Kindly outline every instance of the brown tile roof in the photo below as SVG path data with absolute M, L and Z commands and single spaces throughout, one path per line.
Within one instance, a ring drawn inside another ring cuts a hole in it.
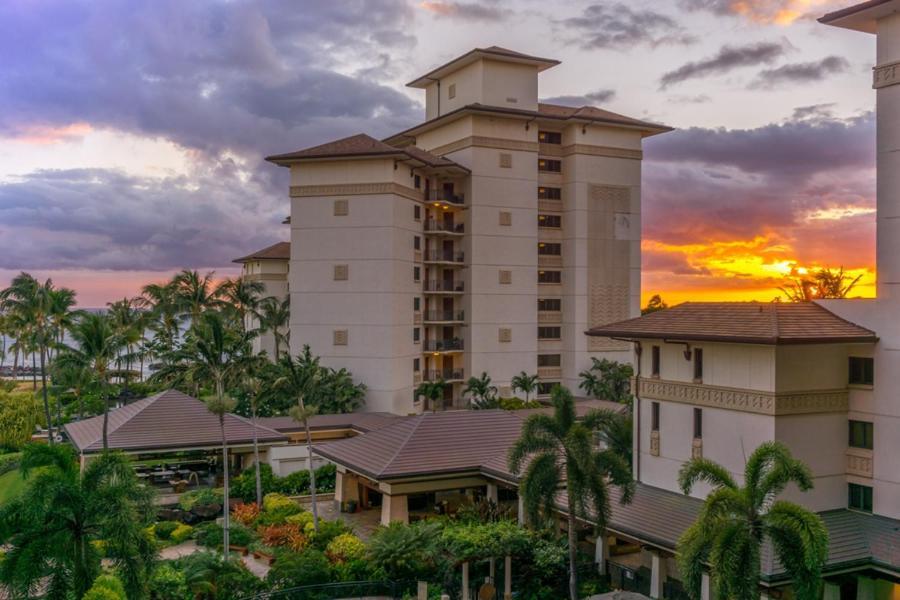
M 175 390 L 168 390 L 109 412 L 108 438 L 110 448 L 125 451 L 151 451 L 180 448 L 216 447 L 221 444 L 221 431 L 218 417 L 210 412 L 202 401 Z M 65 428 L 70 440 L 80 452 L 87 453 L 102 451 L 102 435 L 103 415 L 68 424 Z M 226 414 L 225 419 L 226 436 L 230 445 L 252 443 L 254 426 L 248 419 L 232 414 Z M 256 426 L 258 441 L 264 444 L 287 442 L 286 436 L 267 427 Z
M 500 60 L 506 59 L 510 62 L 533 63 L 538 67 L 538 72 L 560 64 L 558 60 L 539 57 L 518 52 L 494 45 L 486 48 L 475 48 L 435 68 L 407 84 L 408 87 L 424 87 L 432 81 L 452 72 L 480 58 L 492 58 Z
M 376 430 L 396 423 L 400 420 L 408 417 L 382 412 L 355 412 L 342 414 L 321 414 L 315 415 L 309 419 L 310 429 L 314 431 L 337 429 L 352 429 L 363 433 Z M 289 416 L 258 418 L 258 424 L 280 432 L 291 432 L 303 430 L 303 426 Z
M 279 242 L 270 246 L 252 253 L 243 257 L 235 259 L 231 262 L 239 263 L 243 263 L 256 260 L 290 260 L 290 242 Z
M 587 335 L 626 338 L 651 338 L 779 345 L 790 344 L 875 342 L 877 338 L 874 332 L 846 320 L 813 302 L 799 303 L 711 302 L 689 302 L 636 318 L 592 328 Z
M 650 127 L 671 130 L 670 128 L 654 123 L 630 117 L 595 107 L 590 106 L 574 107 L 544 103 L 538 103 L 538 113 L 542 116 L 550 118 L 571 119 L 581 119 L 592 121 L 628 124 L 640 127 Z

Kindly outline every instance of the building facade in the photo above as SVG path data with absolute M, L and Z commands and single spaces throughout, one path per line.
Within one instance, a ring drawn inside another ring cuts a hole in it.
M 290 242 L 279 242 L 268 247 L 233 261 L 242 265 L 242 277 L 250 281 L 259 282 L 263 285 L 263 291 L 258 297 L 262 299 L 272 297 L 281 302 L 289 296 L 288 277 L 290 263 Z M 270 357 L 276 357 L 275 331 L 264 329 L 253 340 L 253 350 L 257 353 L 264 351 Z M 248 314 L 245 325 L 248 331 L 260 329 L 260 321 L 256 315 Z M 288 343 L 279 344 L 278 353 L 290 352 Z M 278 333 L 286 333 L 287 327 L 284 331 Z
M 291 170 L 290 331 L 294 344 L 308 344 L 326 365 L 345 367 L 368 386 L 366 409 L 406 413 L 465 406 L 462 392 L 467 378 L 487 373 L 504 396 L 512 395 L 510 381 L 518 372 L 538 373 L 544 394 L 557 382 L 573 388 L 593 356 L 626 361 L 631 356 L 628 344 L 582 335 L 586 328 L 639 314 L 640 286 L 640 199 L 642 139 L 669 129 L 591 107 L 574 108 L 538 103 L 538 74 L 559 62 L 494 47 L 473 50 L 408 84 L 426 91 L 426 122 L 380 141 L 363 134 L 268 159 Z M 419 383 L 443 381 L 443 396 L 433 406 L 415 392 Z

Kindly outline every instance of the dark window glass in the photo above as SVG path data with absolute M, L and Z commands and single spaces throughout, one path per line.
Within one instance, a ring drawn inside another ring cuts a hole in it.
M 696 439 L 702 439 L 702 409 L 698 408 L 693 408 L 693 437 Z
M 561 172 L 561 160 L 538 159 L 538 167 L 539 171 L 548 172 Z
M 651 427 L 653 431 L 659 431 L 660 423 L 660 402 L 652 402 Z
M 539 143 L 557 144 L 561 144 L 561 132 L 543 131 L 539 131 L 538 136 Z
M 538 327 L 538 339 L 561 339 L 561 327 Z
M 873 491 L 872 487 L 852 483 L 848 483 L 848 507 L 851 508 L 868 512 L 872 512 L 873 508 Z
M 414 297 L 414 311 L 418 312 L 419 311 L 421 310 L 421 298 L 419 297 Z
M 561 215 L 552 215 L 540 214 L 538 217 L 538 223 L 539 227 L 552 228 L 561 228 Z
M 556 312 L 561 311 L 561 299 L 557 298 L 542 298 L 538 300 L 538 311 Z
M 420 359 L 416 357 L 413 361 L 414 372 L 419 372 L 420 370 Z
M 537 360 L 538 367 L 557 367 L 561 366 L 561 355 L 557 354 L 539 354 Z
M 420 220 L 421 218 L 421 206 L 417 204 L 415 205 L 414 206 L 414 219 L 416 220 Z
M 561 243 L 548 243 L 540 242 L 538 245 L 538 254 L 545 256 L 561 256 Z
M 415 268 L 414 266 L 414 281 L 418 282 L 419 280 L 420 282 L 420 267 L 416 266 Z
M 561 188 L 551 187 L 538 187 L 538 198 L 540 199 L 561 200 Z
M 413 331 L 413 341 L 415 342 L 419 342 L 420 340 L 420 329 L 418 328 L 414 328 Z
M 420 250 L 421 248 L 421 237 L 419 236 L 414 236 L 414 249 L 416 250 Z
M 660 352 L 661 350 L 659 346 L 652 346 L 651 355 L 651 375 L 656 376 L 660 376 Z
M 421 186 L 421 179 L 419 175 L 415 175 L 414 178 L 414 185 L 415 189 L 419 189 Z
M 693 376 L 695 381 L 702 381 L 703 375 L 703 350 L 700 348 L 696 348 L 693 350 L 694 366 L 694 372 Z
M 874 359 L 865 357 L 850 357 L 849 358 L 849 384 L 874 385 Z
M 545 284 L 557 284 L 561 283 L 561 271 L 538 271 L 538 282 Z
M 547 395 L 551 393 L 553 388 L 559 384 L 559 382 L 538 382 L 538 394 L 543 395 Z
M 869 422 L 849 420 L 849 446 L 857 448 L 869 449 L 873 449 L 873 423 Z

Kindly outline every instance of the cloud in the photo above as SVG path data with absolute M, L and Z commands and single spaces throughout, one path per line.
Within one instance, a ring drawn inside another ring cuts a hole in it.
M 822 103 L 819 104 L 796 107 L 792 114 L 791 120 L 796 121 L 810 119 L 830 119 L 834 116 L 833 109 L 836 105 L 835 103 Z
M 511 15 L 511 11 L 492 2 L 452 2 L 424 1 L 418 5 L 427 11 L 443 17 L 472 22 L 497 22 Z
M 585 8 L 580 16 L 563 19 L 558 23 L 568 30 L 578 32 L 571 40 L 584 49 L 608 49 L 623 50 L 640 45 L 657 46 L 667 44 L 683 45 L 692 43 L 696 40 L 670 16 L 651 10 L 634 9 L 622 3 L 613 4 L 593 4 Z
M 582 95 L 563 95 L 540 99 L 542 103 L 557 104 L 568 106 L 579 107 L 587 105 L 602 104 L 606 103 L 614 99 L 616 95 L 616 91 L 612 89 L 601 89 Z
M 694 11 L 705 11 L 722 16 L 738 16 L 756 23 L 769 24 L 788 25 L 799 19 L 805 19 L 824 11 L 829 7 L 846 6 L 847 2 L 843 0 L 681 0 L 680 5 L 687 9 Z
M 755 81 L 751 83 L 750 87 L 769 89 L 795 83 L 800 83 L 820 81 L 833 74 L 845 72 L 850 66 L 849 62 L 841 57 L 833 55 L 818 61 L 788 64 L 774 69 L 761 70 Z
M 660 89 L 665 89 L 669 86 L 689 79 L 706 77 L 726 73 L 738 68 L 772 63 L 786 52 L 786 46 L 782 43 L 762 42 L 740 46 L 724 45 L 715 56 L 703 60 L 687 63 L 678 68 L 663 75 L 660 80 Z

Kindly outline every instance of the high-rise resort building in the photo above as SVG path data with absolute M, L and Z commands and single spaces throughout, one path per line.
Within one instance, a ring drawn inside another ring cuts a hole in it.
M 286 278 L 291 301 L 290 340 L 294 350 L 307 343 L 326 365 L 348 368 L 367 387 L 366 410 L 408 414 L 425 410 L 463 407 L 464 380 L 487 372 L 504 396 L 513 394 L 509 382 L 518 372 L 537 373 L 543 395 L 556 383 L 577 388 L 578 372 L 590 366 L 592 357 L 631 360 L 631 344 L 583 334 L 590 327 L 639 315 L 640 292 L 640 227 L 642 139 L 670 128 L 591 107 L 575 108 L 539 102 L 539 74 L 560 62 L 495 47 L 474 49 L 407 84 L 425 92 L 426 121 L 380 141 L 363 133 L 303 150 L 271 156 L 267 160 L 290 169 L 290 262 L 252 255 L 242 259 L 247 273 L 262 278 Z M 420 382 L 444 381 L 443 396 L 433 407 L 414 393 Z

